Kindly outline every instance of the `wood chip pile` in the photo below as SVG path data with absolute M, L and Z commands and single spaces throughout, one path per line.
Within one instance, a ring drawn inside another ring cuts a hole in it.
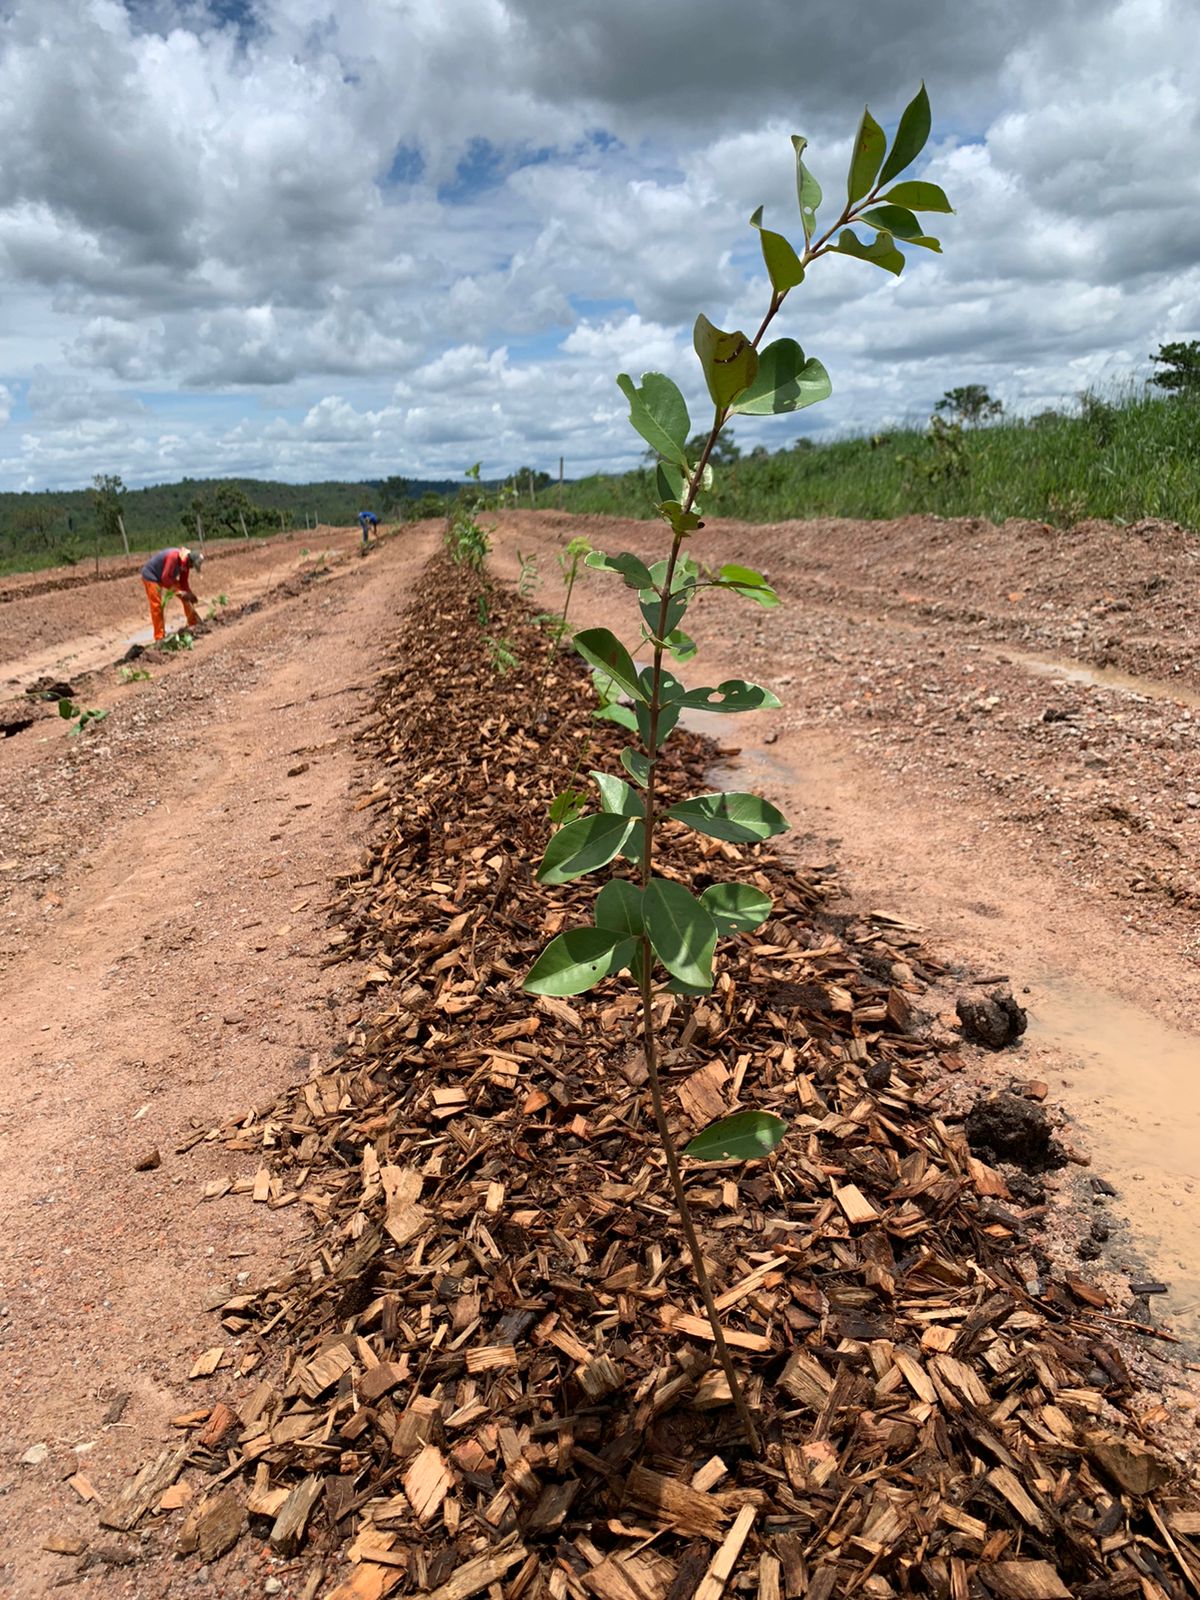
M 394 662 L 362 737 L 379 777 L 358 803 L 379 813 L 376 845 L 332 903 L 337 958 L 363 961 L 362 1009 L 337 1066 L 218 1138 L 247 1157 L 246 1189 L 269 1206 L 298 1203 L 312 1212 L 312 1243 L 276 1283 L 223 1305 L 222 1324 L 261 1365 L 158 1471 L 147 1505 L 190 1459 L 216 1479 L 184 1534 L 209 1556 L 252 1527 L 280 1553 L 343 1562 L 328 1594 L 340 1600 L 431 1591 L 442 1600 L 643 1600 L 920 1595 L 1017 1599 L 1184 1595 L 1200 1578 L 1197 1502 L 1128 1414 L 1129 1379 L 1099 1320 L 1065 1291 L 1034 1302 L 1018 1266 L 1031 1216 L 937 1113 L 925 1082 L 936 1056 L 914 1025 L 913 974 L 929 966 L 910 933 L 885 919 L 848 929 L 823 910 L 824 880 L 770 852 L 704 840 L 668 824 L 663 862 L 697 888 L 722 877 L 753 881 L 774 895 L 775 918 L 761 934 L 723 942 L 713 996 L 662 1001 L 669 1097 L 681 1140 L 731 1108 L 769 1107 L 791 1124 L 777 1156 L 749 1166 L 691 1167 L 690 1187 L 726 1330 L 768 1443 L 761 1461 L 744 1450 L 681 1244 L 650 1113 L 631 986 L 622 980 L 571 1003 L 524 996 L 519 980 L 549 935 L 586 917 L 596 884 L 547 891 L 530 880 L 547 834 L 546 805 L 577 768 L 614 767 L 620 732 L 590 721 L 590 686 L 568 661 L 554 671 L 543 727 L 530 724 L 530 694 L 547 642 L 512 595 L 490 587 L 487 636 L 479 626 L 476 582 L 438 558 L 399 630 Z M 713 748 L 690 735 L 673 740 L 669 789 L 702 792 Z M 488 635 L 511 642 L 522 669 L 497 675 Z

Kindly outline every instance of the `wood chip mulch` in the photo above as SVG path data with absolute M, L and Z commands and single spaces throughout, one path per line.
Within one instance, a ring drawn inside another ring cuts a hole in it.
M 642 1600 L 921 1595 L 1041 1600 L 1200 1593 L 1200 1514 L 1194 1494 L 1138 1428 L 1128 1376 L 1099 1319 L 1062 1284 L 1034 1301 L 1017 1266 L 1031 1216 L 937 1113 L 927 1080 L 939 1063 L 915 1016 L 911 975 L 930 966 L 910 933 L 886 919 L 848 927 L 825 910 L 826 877 L 766 848 L 742 849 L 665 827 L 663 863 L 695 886 L 733 876 L 771 892 L 776 916 L 761 934 L 722 942 L 712 997 L 662 1000 L 666 1077 L 680 1140 L 732 1108 L 762 1106 L 786 1116 L 791 1132 L 769 1162 L 690 1169 L 690 1189 L 729 1339 L 768 1444 L 760 1461 L 743 1447 L 676 1225 L 650 1111 L 630 984 L 616 981 L 572 1002 L 526 997 L 519 980 L 549 935 L 586 917 L 595 883 L 549 891 L 532 883 L 551 797 L 577 768 L 614 767 L 620 732 L 590 721 L 591 687 L 569 660 L 555 669 L 541 726 L 530 725 L 530 692 L 547 644 L 513 594 L 487 584 L 487 635 L 479 628 L 478 581 L 437 559 L 405 618 L 363 742 L 380 776 L 356 803 L 380 815 L 374 848 L 333 900 L 334 959 L 362 961 L 362 1009 L 337 1063 L 273 1106 L 209 1135 L 248 1157 L 243 1190 L 268 1207 L 298 1202 L 312 1213 L 311 1243 L 271 1286 L 233 1297 L 219 1310 L 225 1334 L 237 1338 L 242 1384 L 103 1513 L 108 1525 L 131 1529 L 191 1463 L 214 1477 L 184 1521 L 179 1547 L 210 1559 L 251 1528 L 279 1554 L 325 1564 L 304 1590 L 342 1600 L 427 1592 L 443 1600 Z M 704 791 L 713 747 L 689 734 L 671 742 L 670 790 Z M 487 636 L 508 640 L 523 665 L 498 675 Z

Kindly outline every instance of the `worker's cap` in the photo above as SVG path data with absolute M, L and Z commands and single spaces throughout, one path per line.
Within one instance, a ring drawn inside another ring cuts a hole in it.
M 189 563 L 193 568 L 198 569 L 203 565 L 205 559 L 204 552 L 200 550 L 194 550 L 188 552 Z

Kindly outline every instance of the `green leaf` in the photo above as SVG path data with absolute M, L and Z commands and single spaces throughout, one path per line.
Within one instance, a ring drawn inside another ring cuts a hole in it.
M 779 707 L 780 702 L 774 693 L 761 686 L 740 680 L 726 680 L 714 688 L 706 687 L 689 690 L 683 693 L 678 702 L 679 706 L 721 713 L 739 713 Z
M 658 454 L 687 470 L 685 443 L 691 431 L 690 419 L 683 395 L 671 379 L 662 373 L 643 373 L 641 388 L 636 387 L 628 374 L 620 374 L 616 381 L 630 403 L 630 423 Z
M 762 353 L 755 379 L 732 404 L 734 413 L 765 415 L 792 412 L 827 398 L 833 390 L 826 368 L 815 358 L 806 359 L 799 343 L 789 338 L 775 340 Z
M 624 879 L 613 878 L 602 887 L 596 899 L 594 910 L 597 927 L 618 933 L 623 937 L 633 936 L 640 938 L 644 930 L 643 915 L 643 891 L 639 886 Z
M 794 148 L 797 168 L 797 188 L 799 207 L 806 243 L 811 242 L 816 226 L 816 213 L 821 203 L 822 193 L 820 186 L 803 162 L 803 154 L 808 142 L 806 138 L 792 134 L 791 139 Z
M 848 199 L 852 205 L 870 191 L 882 164 L 887 146 L 886 137 L 882 129 L 871 115 L 865 108 L 852 152 L 847 184 Z
M 635 666 L 627 649 L 608 629 L 598 628 L 583 631 L 574 635 L 573 642 L 574 648 L 591 666 L 600 668 L 626 693 L 636 700 L 646 698 L 639 683 Z
M 656 955 L 672 976 L 708 992 L 712 985 L 712 962 L 717 936 L 716 926 L 710 914 L 683 885 L 670 880 L 654 878 L 643 892 L 643 912 L 646 931 Z
M 879 175 L 880 184 L 888 183 L 914 161 L 924 148 L 929 136 L 931 125 L 931 115 L 929 99 L 923 82 L 918 92 L 902 114 L 893 144 Z
M 672 462 L 659 461 L 656 470 L 656 485 L 660 502 L 673 501 L 681 504 L 687 492 L 688 474 L 685 469 Z
M 883 205 L 862 213 L 859 220 L 883 233 L 890 233 L 909 244 L 929 249 L 937 253 L 941 253 L 940 241 L 924 233 L 922 226 L 914 214 L 905 208 L 891 205 Z
M 601 812 L 567 823 L 551 837 L 537 874 L 537 881 L 550 884 L 562 884 L 607 864 L 622 850 L 636 824 L 634 818 L 615 813 Z
M 548 810 L 549 821 L 557 827 L 574 820 L 581 815 L 586 805 L 586 797 L 583 792 L 568 788 L 555 796 Z
M 599 551 L 592 551 L 585 559 L 584 564 L 590 568 L 618 573 L 631 588 L 642 589 L 651 586 L 652 581 L 649 569 L 636 555 L 626 552 L 611 556 Z
M 685 511 L 681 503 L 673 500 L 666 500 L 655 506 L 661 518 L 677 533 L 683 535 L 703 527 L 703 521 L 699 514 L 692 510 Z
M 613 775 L 594 770 L 590 774 L 600 789 L 603 812 L 628 817 L 641 817 L 645 814 L 642 800 L 625 781 Z
M 645 788 L 649 778 L 649 760 L 645 755 L 629 746 L 621 751 L 620 759 L 623 767 L 634 779 L 639 784 Z
M 606 977 L 632 964 L 637 950 L 637 941 L 617 931 L 598 927 L 583 927 L 570 930 L 554 938 L 537 959 L 521 986 L 529 993 L 566 997 L 585 992 Z
M 607 703 L 592 713 L 593 720 L 608 720 L 632 732 L 638 731 L 639 725 L 638 718 L 633 707 L 617 703 Z
M 732 564 L 726 564 L 720 568 L 714 587 L 727 588 L 741 596 L 750 599 L 764 608 L 773 608 L 779 604 L 779 596 L 762 575 L 751 569 Z
M 757 842 L 789 830 L 789 823 L 774 806 L 757 796 L 737 791 L 696 796 L 678 803 L 667 810 L 666 816 L 685 823 L 697 831 L 716 838 L 732 842 Z
M 710 395 L 718 410 L 724 410 L 736 396 L 754 380 L 758 366 L 758 353 L 742 331 L 728 333 L 717 328 L 701 313 L 694 326 L 694 346 L 703 368 Z
M 767 587 L 767 579 L 756 570 L 734 563 L 725 563 L 718 570 L 719 581 L 741 587 Z
M 688 1143 L 682 1152 L 693 1159 L 708 1161 L 728 1160 L 747 1161 L 765 1158 L 779 1145 L 787 1130 L 787 1124 L 776 1115 L 763 1111 L 749 1111 L 735 1114 L 710 1125 Z
M 700 896 L 701 902 L 710 913 L 721 935 L 737 932 L 754 932 L 765 922 L 772 908 L 770 896 L 747 884 L 725 882 L 711 885 Z
M 880 197 L 883 201 L 906 207 L 914 211 L 929 211 L 953 214 L 954 209 L 941 187 L 928 181 L 909 180 L 895 186 Z
M 923 236 L 923 228 L 916 216 L 908 209 L 898 205 L 883 204 L 862 212 L 856 220 L 874 227 L 877 231 L 888 232 L 902 239 L 909 240 Z
M 660 749 L 676 726 L 679 720 L 680 708 L 678 703 L 664 702 L 660 707 L 657 728 L 657 736 L 653 744 L 651 740 L 649 707 L 639 703 L 636 709 L 638 731 L 646 748 L 655 752 Z
M 763 257 L 773 289 L 780 296 L 802 283 L 804 276 L 804 268 L 794 248 L 785 236 L 767 229 L 762 224 L 763 207 L 759 206 L 750 219 L 750 224 L 759 231 Z
M 667 650 L 675 661 L 685 662 L 694 658 L 698 652 L 698 648 L 694 641 L 682 629 L 674 629 L 664 641 Z
M 878 233 L 870 245 L 863 244 L 850 229 L 844 229 L 839 236 L 837 245 L 830 248 L 832 253 L 839 253 L 872 263 L 896 275 L 902 272 L 905 258 L 896 247 L 890 235 L 885 232 Z
M 80 714 L 79 709 L 70 698 L 63 697 L 58 700 L 58 711 L 61 718 L 68 719 L 72 718 Z

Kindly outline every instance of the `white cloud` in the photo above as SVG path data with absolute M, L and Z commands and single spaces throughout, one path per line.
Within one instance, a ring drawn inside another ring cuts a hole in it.
M 0 484 L 83 483 L 96 470 L 119 470 L 128 482 L 191 473 L 455 475 L 477 457 L 491 470 L 568 455 L 569 471 L 637 458 L 613 375 L 662 367 L 678 375 L 699 420 L 705 401 L 689 343 L 694 313 L 750 328 L 762 314 L 764 283 L 748 212 L 765 202 L 768 224 L 796 233 L 791 130 L 812 135 L 811 161 L 834 203 L 862 95 L 890 123 L 922 74 L 930 83 L 937 134 L 927 166 L 959 207 L 941 226 L 946 255 L 915 260 L 898 283 L 856 262 L 819 261 L 778 322 L 831 368 L 835 398 L 802 418 L 742 427 L 743 442 L 919 418 L 951 383 L 981 380 L 1011 404 L 1039 406 L 1146 364 L 1157 342 L 1200 333 L 1200 142 L 1191 65 L 1189 0 L 1023 0 L 967 10 L 949 0 L 901 0 L 868 13 L 841 0 L 749 0 L 735 9 L 718 0 L 455 0 L 250 0 L 218 7 L 191 0 L 8 0 L 0 63 L 0 267 L 8 315 L 0 341 Z

